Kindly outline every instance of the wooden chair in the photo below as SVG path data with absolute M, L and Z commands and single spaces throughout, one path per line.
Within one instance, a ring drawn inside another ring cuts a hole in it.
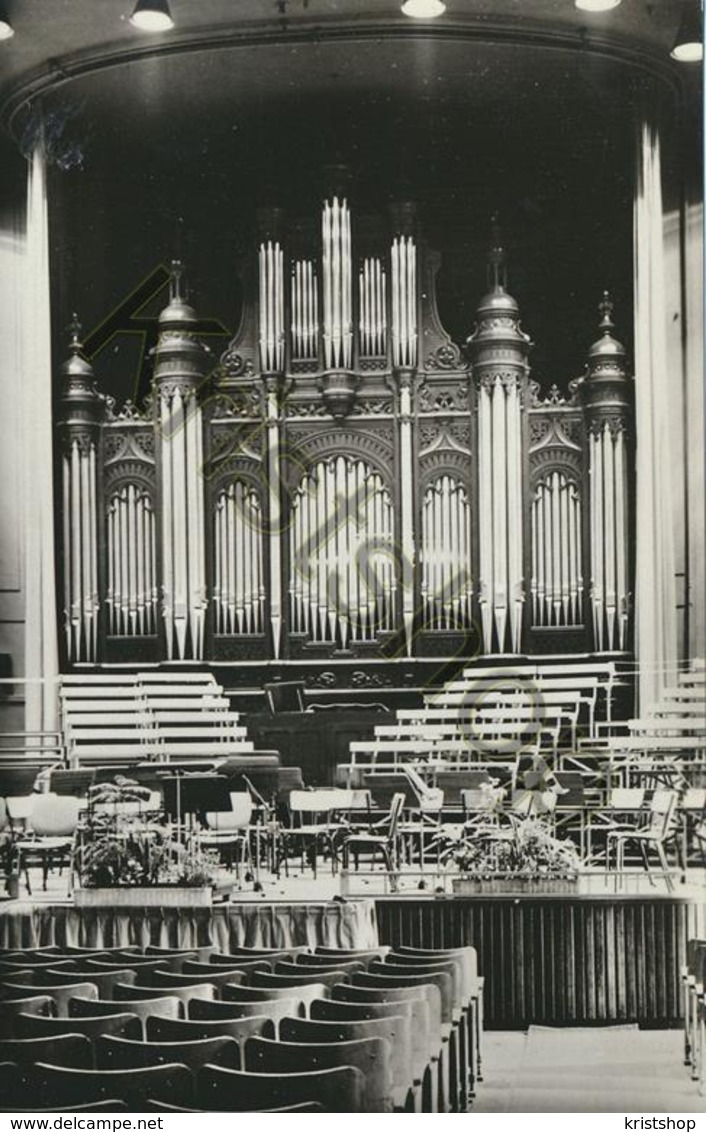
M 231 812 L 210 812 L 205 815 L 208 828 L 200 833 L 200 840 L 203 847 L 217 850 L 225 859 L 230 869 L 235 863 L 236 879 L 240 882 L 242 866 L 252 870 L 252 860 L 250 848 L 250 828 L 253 812 L 253 800 L 248 792 L 230 792 Z
M 97 1039 L 95 1047 L 96 1067 L 102 1069 L 128 1069 L 178 1063 L 184 1063 L 192 1072 L 207 1064 L 212 1064 L 237 1069 L 241 1067 L 240 1048 L 237 1041 L 230 1037 L 222 1036 L 180 1041 L 138 1041 L 112 1036 L 105 1036 Z
M 140 980 L 142 986 L 146 988 L 166 990 L 190 988 L 197 986 L 212 986 L 215 997 L 220 987 L 231 984 L 236 985 L 245 980 L 247 974 L 244 970 L 219 969 L 214 966 L 206 973 L 197 973 L 191 972 L 178 974 L 160 971 L 150 972 Z
M 640 849 L 645 869 L 653 884 L 652 873 L 649 861 L 649 850 L 653 848 L 658 857 L 667 889 L 671 892 L 674 888 L 666 855 L 666 846 L 675 839 L 678 833 L 677 807 L 679 795 L 678 790 L 654 790 L 651 800 L 648 819 L 644 826 L 609 830 L 607 836 L 607 856 L 610 861 L 610 848 L 614 846 L 616 855 L 615 887 L 617 892 L 618 883 L 624 871 L 626 843 L 634 842 Z
M 329 986 L 341 981 L 346 981 L 349 973 L 345 967 L 339 969 L 333 965 L 309 967 L 303 964 L 295 963 L 277 962 L 273 972 L 260 974 L 251 978 L 250 985 L 257 986 L 277 986 L 281 987 L 305 985 L 311 983 L 318 983 Z M 355 969 L 360 969 L 364 966 L 358 963 Z
M 351 1040 L 323 1041 L 319 1043 L 275 1040 L 253 1037 L 244 1044 L 244 1068 L 254 1073 L 294 1073 L 352 1066 L 361 1072 L 363 1079 L 363 1093 L 360 1112 L 392 1112 L 394 1107 L 389 1043 L 377 1036 Z
M 377 853 L 381 854 L 391 879 L 391 887 L 395 887 L 399 864 L 398 840 L 397 833 L 405 798 L 404 793 L 394 793 L 389 813 L 380 823 L 372 824 L 367 832 L 358 831 L 342 838 L 342 853 L 344 869 L 349 867 L 350 855 L 352 851 L 356 867 L 361 852 L 371 853 L 374 858 Z
M 46 891 L 49 871 L 56 860 L 71 867 L 75 833 L 78 825 L 80 811 L 83 804 L 79 798 L 69 795 L 47 794 L 35 794 L 27 818 L 27 834 L 16 842 L 19 870 L 24 872 L 27 892 L 31 896 L 28 866 L 31 861 L 38 861 L 42 869 L 42 888 Z
M 161 988 L 148 986 L 130 985 L 118 983 L 114 988 L 114 998 L 119 1001 L 133 1002 L 138 1001 L 153 1001 L 161 998 L 176 999 L 182 1004 L 181 1013 L 183 1014 L 188 1003 L 194 998 L 198 998 L 211 1000 L 215 998 L 215 989 L 212 983 L 189 983 L 185 986 L 180 985 Z
M 208 1067 L 200 1070 L 197 1076 L 197 1102 L 208 1110 L 245 1112 L 312 1102 L 321 1103 L 328 1112 L 356 1113 L 361 1111 L 364 1094 L 364 1082 L 361 1072 L 351 1066 L 310 1072 L 262 1074 Z
M 46 1038 L 55 1040 L 66 1035 L 78 1034 L 92 1040 L 100 1035 L 109 1034 L 139 1040 L 143 1033 L 141 1020 L 136 1014 L 124 1012 L 95 1016 L 60 1018 L 28 1014 L 18 1014 L 15 1028 L 16 1036 L 20 1038 Z
M 327 997 L 327 988 L 320 979 L 310 982 L 303 978 L 299 980 L 285 976 L 272 976 L 258 975 L 258 983 L 246 986 L 228 986 L 223 988 L 223 1000 L 227 1002 L 261 1001 L 271 999 L 294 999 L 300 1008 L 308 1009 L 310 1003 L 316 999 Z
M 91 983 L 96 989 L 96 995 L 100 998 L 110 998 L 117 983 L 131 984 L 135 982 L 136 976 L 134 971 L 126 967 L 122 967 L 116 971 L 101 972 L 100 969 L 79 970 L 67 972 L 53 968 L 35 972 L 33 983 L 37 986 L 64 985 L 74 985 L 80 982 Z

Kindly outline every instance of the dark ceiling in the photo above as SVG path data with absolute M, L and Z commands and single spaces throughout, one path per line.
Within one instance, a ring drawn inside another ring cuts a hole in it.
M 658 100 L 673 127 L 685 102 L 699 108 L 699 67 L 688 76 L 667 58 L 681 14 L 678 0 L 628 0 L 601 16 L 578 11 L 571 0 L 447 0 L 447 16 L 421 24 L 402 17 L 396 0 L 289 0 L 284 22 L 274 0 L 170 0 L 177 28 L 167 35 L 145 36 L 129 26 L 130 0 L 52 0 L 50 21 L 45 0 L 14 0 L 9 9 L 16 36 L 0 46 L 0 100 L 5 121 L 27 149 L 42 107 L 52 158 L 50 197 L 56 327 L 64 326 L 74 306 L 93 327 L 156 265 L 179 249 L 186 259 L 200 312 L 233 328 L 239 309 L 238 265 L 253 247 L 255 208 L 270 201 L 315 218 L 324 189 L 325 166 L 342 162 L 352 170 L 351 199 L 356 212 L 378 212 L 394 195 L 418 199 L 425 230 L 443 255 L 439 286 L 442 317 L 457 340 L 468 334 L 485 280 L 484 258 L 492 212 L 501 213 L 513 285 L 535 345 L 536 377 L 564 384 L 580 370 L 595 329 L 595 306 L 605 285 L 615 291 L 618 321 L 629 343 L 634 124 L 645 99 Z M 124 396 L 134 374 L 136 343 L 118 337 L 95 361 L 104 385 Z

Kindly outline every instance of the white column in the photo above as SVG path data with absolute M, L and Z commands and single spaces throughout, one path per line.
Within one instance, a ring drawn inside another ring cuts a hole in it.
M 666 309 L 660 145 L 657 127 L 643 122 L 640 132 L 634 222 L 635 392 L 637 449 L 636 458 L 637 500 L 636 523 L 636 650 L 640 668 L 638 692 L 640 711 L 648 709 L 672 678 L 667 674 L 677 660 L 676 603 L 671 500 L 674 452 L 670 449 L 669 422 L 669 397 L 673 375 L 667 363 L 666 338 Z
M 22 479 L 24 487 L 24 558 L 26 609 L 25 632 L 25 675 L 29 682 L 26 694 L 25 726 L 29 731 L 56 730 L 58 723 L 57 677 L 58 670 L 57 612 L 55 578 L 52 412 L 51 321 L 46 173 L 45 157 L 41 143 L 35 147 L 29 166 L 23 323 L 23 355 L 25 360 L 23 377 L 22 452 L 26 467 Z
M 406 383 L 400 387 L 400 426 L 401 532 L 400 542 L 402 555 L 401 572 L 403 619 L 407 656 L 412 656 L 414 617 L 414 569 L 415 555 L 413 471 L 412 442 L 412 397 L 410 384 Z

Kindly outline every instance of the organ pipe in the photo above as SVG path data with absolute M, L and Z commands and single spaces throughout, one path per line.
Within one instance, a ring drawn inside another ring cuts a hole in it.
M 204 351 L 194 336 L 196 315 L 185 299 L 182 289 L 182 268 L 176 263 L 172 270 L 169 304 L 159 317 L 160 335 L 155 353 L 155 409 L 159 430 L 158 443 L 162 498 L 161 551 L 163 578 L 163 617 L 168 660 L 202 659 L 203 654 L 203 629 L 206 603 L 203 488 L 202 415 L 197 393 Z
M 359 328 L 361 357 L 384 357 L 387 352 L 386 293 L 386 274 L 379 258 L 365 258 L 362 263 L 359 274 Z
M 379 630 L 391 631 L 394 627 L 394 571 L 392 567 L 393 510 L 391 496 L 378 473 L 373 472 L 365 463 L 340 456 L 319 463 L 303 478 L 294 495 L 292 522 L 289 528 L 290 550 L 290 620 L 295 631 L 309 634 L 313 641 L 334 643 L 344 647 L 352 641 L 372 639 Z
M 605 419 L 589 436 L 589 453 L 591 485 L 591 600 L 595 645 L 598 651 L 612 651 L 625 648 L 627 628 L 629 597 L 627 581 L 628 577 L 627 508 L 627 482 L 625 464 L 625 438 L 623 429 L 611 428 L 611 423 Z
M 318 294 L 314 263 L 310 260 L 297 260 L 292 267 L 291 289 L 292 299 L 291 334 L 292 338 L 292 356 L 295 361 L 316 359 L 318 352 Z
M 323 324 L 324 364 L 326 369 L 350 369 L 352 364 L 352 275 L 350 214 L 347 202 L 334 197 L 332 201 L 324 203 L 322 217 Z
M 108 588 L 107 595 L 109 633 L 114 636 L 135 637 L 153 634 L 156 630 L 157 592 L 154 571 L 155 539 L 152 501 L 148 493 L 137 485 L 132 483 L 123 486 L 109 497 L 107 511 Z
M 268 241 L 261 244 L 259 250 L 259 343 L 261 368 L 263 373 L 280 373 L 284 367 L 284 261 L 283 252 L 279 242 Z
M 531 510 L 532 556 L 532 624 L 543 627 L 563 627 L 582 624 L 581 595 L 581 507 L 577 484 L 562 472 L 555 471 L 547 474 L 540 480 L 534 491 Z
M 74 436 L 69 443 L 68 451 L 62 459 L 64 514 L 65 577 L 64 586 L 66 618 L 65 638 L 68 658 L 73 662 L 96 660 L 99 604 L 98 599 L 96 521 L 96 455 L 94 442 L 86 437 Z
M 413 236 L 397 236 L 393 242 L 391 252 L 391 340 L 393 366 L 401 368 L 414 368 L 417 363 L 417 294 L 416 271 L 416 246 Z
M 445 474 L 426 488 L 422 505 L 421 558 L 421 592 L 425 626 L 432 630 L 459 630 L 469 626 L 472 617 L 471 603 L 472 597 L 470 527 L 470 504 L 464 487 Z
M 220 492 L 217 498 L 214 519 L 214 554 L 216 570 L 214 592 L 216 632 L 223 635 L 264 633 L 264 588 L 262 546 L 262 510 L 258 494 L 239 479 Z

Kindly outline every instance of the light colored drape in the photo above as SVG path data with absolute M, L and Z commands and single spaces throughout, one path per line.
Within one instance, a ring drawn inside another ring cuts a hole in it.
M 25 272 L 23 304 L 23 347 L 22 384 L 23 394 L 22 445 L 24 496 L 26 621 L 25 671 L 28 679 L 25 717 L 27 730 L 55 730 L 57 726 L 57 695 L 58 655 L 56 614 L 52 434 L 51 328 L 46 163 L 42 145 L 38 143 L 30 160 L 28 186 Z
M 670 444 L 669 413 L 670 382 L 676 377 L 669 371 L 666 344 L 666 309 L 663 212 L 659 131 L 652 123 L 644 122 L 640 128 L 634 222 L 635 389 L 637 450 L 636 459 L 637 491 L 636 524 L 636 648 L 639 663 L 638 708 L 643 713 L 658 699 L 664 687 L 672 682 L 677 656 L 676 607 L 671 500 L 672 468 L 677 455 Z

